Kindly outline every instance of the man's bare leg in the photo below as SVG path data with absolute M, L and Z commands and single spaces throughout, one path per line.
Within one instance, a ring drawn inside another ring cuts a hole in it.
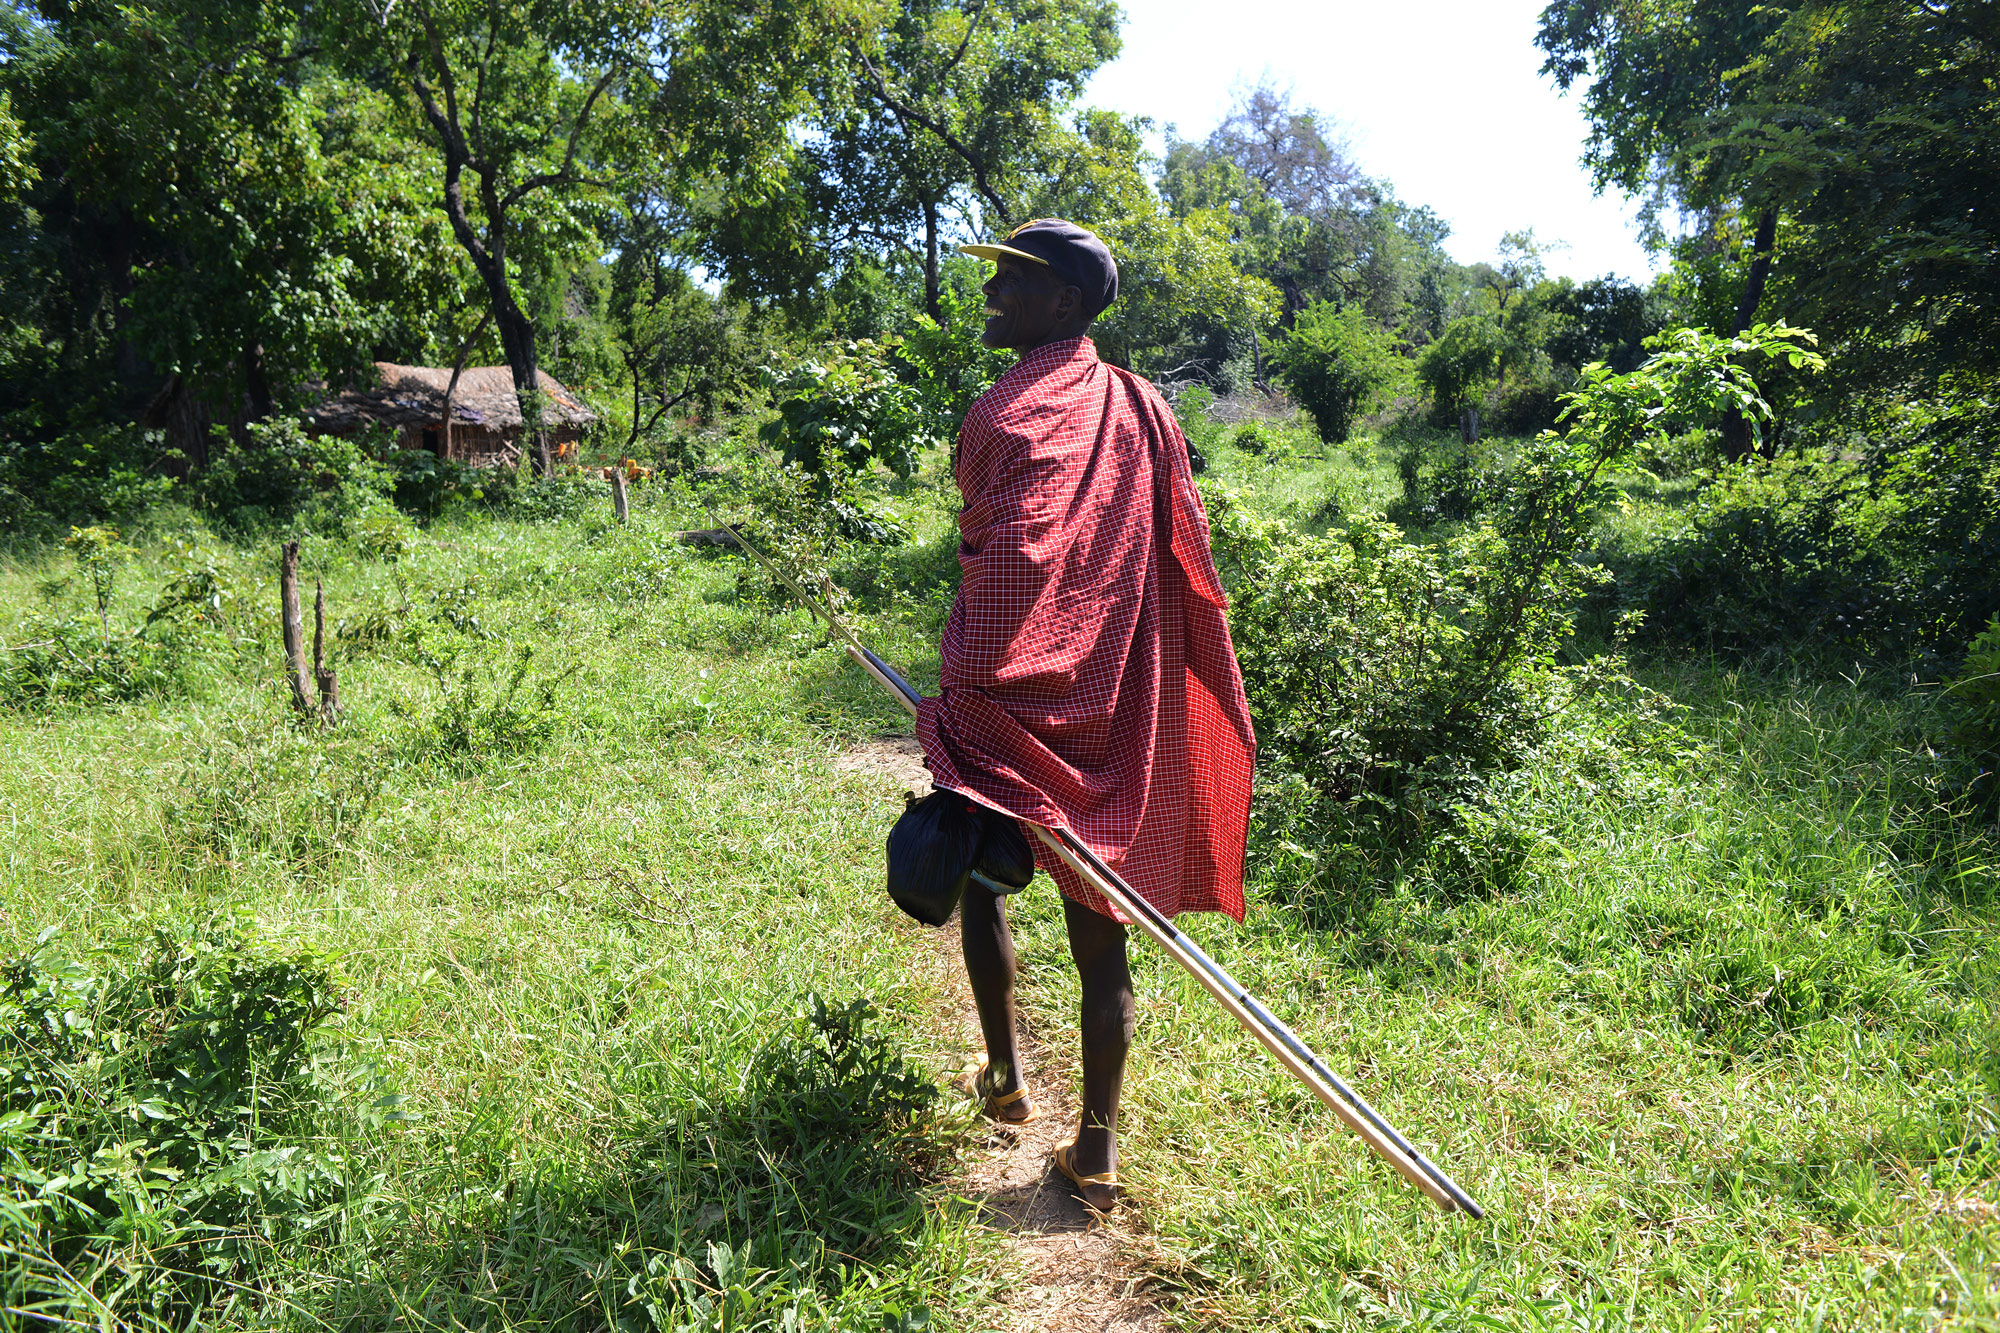
M 1081 980 L 1081 1030 L 1083 1089 L 1081 1118 L 1071 1165 L 1081 1175 L 1093 1175 L 1117 1169 L 1116 1128 L 1124 1068 L 1135 1026 L 1135 1009 L 1127 960 L 1125 927 L 1066 898 L 1063 902 L 1070 950 Z M 1110 1187 L 1089 1187 L 1084 1190 L 1085 1201 L 1104 1211 L 1116 1203 L 1116 1190 Z
M 1016 957 L 1005 912 L 1004 898 L 973 884 L 965 891 L 960 908 L 962 949 L 987 1051 L 988 1083 L 977 1091 L 988 1097 L 1004 1095 L 1022 1086 L 1016 1034 L 1015 986 Z M 1028 1112 L 1028 1099 L 1020 1099 L 999 1111 L 1002 1121 L 1022 1119 Z

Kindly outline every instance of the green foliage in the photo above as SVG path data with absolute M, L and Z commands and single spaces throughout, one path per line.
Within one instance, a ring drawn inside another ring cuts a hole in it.
M 1050 146 L 1046 174 L 1031 199 L 1033 215 L 1067 217 L 1096 231 L 1106 242 L 1120 265 L 1120 293 L 1093 326 L 1091 335 L 1108 359 L 1150 372 L 1173 367 L 1213 340 L 1217 331 L 1247 331 L 1267 327 L 1279 312 L 1278 292 L 1264 279 L 1242 272 L 1234 263 L 1227 218 L 1205 209 L 1176 215 L 1160 198 L 1151 180 L 1140 124 L 1107 111 L 1084 112 L 1074 130 L 1057 137 Z
M 1357 418 L 1383 405 L 1406 379 L 1409 366 L 1397 349 L 1394 337 L 1357 307 L 1322 303 L 1309 306 L 1298 314 L 1288 335 L 1275 345 L 1270 356 L 1294 398 L 1313 419 L 1322 439 L 1333 444 L 1347 441 Z
M 86 961 L 58 957 L 46 931 L 35 951 L 8 964 L 0 997 L 0 1254 L 6 1255 L 10 1308 L 49 1320 L 114 1318 L 143 1326 L 182 1327 L 230 1299 L 273 1251 L 327 1236 L 333 1215 L 365 1216 L 328 1114 L 346 1094 L 308 1044 L 341 1006 L 340 985 L 323 958 L 271 949 L 233 923 L 188 932 L 160 930 L 128 953 Z M 342 1108 L 346 1115 L 379 1119 L 400 1099 L 378 1092 L 369 1108 Z
M 137 553 L 133 548 L 120 542 L 116 527 L 94 525 L 86 528 L 73 527 L 64 543 L 91 586 L 100 626 L 108 637 L 108 613 L 118 569 Z
M 1421 350 L 1414 369 L 1417 380 L 1431 401 L 1433 423 L 1446 428 L 1456 426 L 1465 409 L 1482 409 L 1496 382 L 1504 344 L 1500 330 L 1490 318 L 1475 313 L 1453 320 L 1437 339 Z
M 1953 7 L 1812 0 L 1753 6 L 1714 0 L 1659 7 L 1610 6 L 1598 0 L 1557 0 L 1543 14 L 1538 42 L 1560 87 L 1579 84 L 1592 131 L 1585 155 L 1600 181 L 1654 201 L 1644 215 L 1655 230 L 1667 204 L 1712 224 L 1681 254 L 1701 302 L 1733 320 L 1755 253 L 1744 241 L 1766 214 L 1776 223 L 1771 302 L 1792 321 L 1810 324 L 1843 348 L 1840 372 L 1827 387 L 1841 396 L 1878 397 L 1910 385 L 1923 391 L 1956 373 L 1989 374 L 1996 368 L 1995 285 L 2000 279 L 1991 213 L 1980 205 L 1995 189 L 1996 92 L 1990 31 Z M 1683 317 L 1729 326 L 1690 310 Z
M 1222 443 L 1226 427 L 1213 416 L 1214 393 L 1204 385 L 1196 384 L 1182 389 L 1173 399 L 1174 412 L 1184 437 L 1193 451 L 1205 456 Z
M 385 501 L 393 486 L 389 470 L 376 460 L 375 441 L 309 433 L 300 420 L 279 417 L 249 426 L 242 447 L 219 447 L 210 466 L 197 475 L 191 496 L 223 525 L 244 534 L 272 525 L 335 533 L 350 519 Z
M 176 640 L 125 634 L 112 635 L 87 619 L 31 615 L 14 630 L 23 642 L 0 646 L 0 708 L 34 709 L 59 704 L 105 705 L 168 694 L 179 688 L 183 657 Z
M 1973 799 L 1989 807 L 2000 801 L 2000 613 L 1996 615 L 1983 632 L 1972 641 L 1956 676 L 1945 684 L 1955 718 L 1951 741 L 1971 762 L 1977 772 L 1972 784 Z
M 2000 557 L 2000 437 L 1989 403 L 1974 399 L 1909 413 L 1874 436 L 1727 469 L 1711 477 L 1660 540 L 1634 548 L 1619 540 L 1607 553 L 1619 574 L 1618 605 L 1645 610 L 1648 634 L 1667 641 L 1696 644 L 1740 658 L 1830 651 L 1882 661 L 1912 660 L 1929 676 L 1947 670 L 2000 604 L 2000 586 L 1992 576 Z
M 779 415 L 760 429 L 760 438 L 814 478 L 826 478 L 836 470 L 854 472 L 879 460 L 898 476 L 907 476 L 915 469 L 917 450 L 933 442 L 924 432 L 928 424 L 919 392 L 896 376 L 882 348 L 864 340 L 834 347 L 823 359 L 806 360 L 782 373 L 767 367 L 764 381 Z
M 10 630 L 17 642 L 0 646 L 0 708 L 31 709 L 67 704 L 97 706 L 183 694 L 204 657 L 226 656 L 235 645 L 222 637 L 236 590 L 212 553 L 185 542 L 177 547 L 168 578 L 143 622 L 132 629 L 113 631 L 110 618 L 117 569 L 138 552 L 118 541 L 115 528 L 74 529 L 67 544 L 91 587 L 96 623 L 66 612 L 61 602 L 67 579 L 44 586 L 54 605 L 34 609 Z
M 1578 692 L 1619 682 L 1618 664 L 1602 661 L 1580 671 L 1558 669 L 1558 652 L 1572 635 L 1579 597 L 1600 576 L 1580 559 L 1615 494 L 1605 468 L 1666 424 L 1714 414 L 1727 405 L 1768 414 L 1736 356 L 1761 355 L 1817 363 L 1805 334 L 1779 326 L 1727 341 L 1690 329 L 1662 335 L 1646 365 L 1625 376 L 1591 365 L 1563 411 L 1567 433 L 1546 432 L 1526 446 L 1496 489 L 1492 520 L 1436 546 L 1412 544 L 1386 522 L 1356 518 L 1325 538 L 1287 536 L 1268 527 L 1223 521 L 1216 545 L 1233 573 L 1233 624 L 1269 778 L 1264 787 L 1267 817 L 1292 840 L 1312 840 L 1311 827 L 1401 857 L 1443 834 L 1454 839 L 1475 823 L 1491 776 L 1521 764 L 1547 734 L 1550 722 Z
M 529 683 L 534 648 L 522 644 L 510 669 L 494 673 L 490 683 L 477 660 L 460 665 L 464 654 L 457 644 L 435 649 L 420 637 L 416 649 L 436 678 L 439 695 L 433 707 L 417 719 L 411 745 L 414 755 L 466 770 L 496 759 L 509 759 L 541 750 L 570 725 L 569 710 L 558 694 L 566 673 L 547 675 Z M 469 626 L 475 633 L 478 627 L 475 619 Z

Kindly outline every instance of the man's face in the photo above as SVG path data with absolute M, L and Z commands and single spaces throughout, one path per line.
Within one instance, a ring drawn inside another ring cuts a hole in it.
M 997 258 L 995 272 L 982 288 L 987 300 L 987 318 L 980 340 L 988 348 L 1026 350 L 1048 341 L 1070 321 L 1081 293 L 1072 285 L 1066 283 L 1046 265 L 1002 255 Z

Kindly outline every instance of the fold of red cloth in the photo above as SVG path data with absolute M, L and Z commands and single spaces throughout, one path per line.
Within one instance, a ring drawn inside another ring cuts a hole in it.
M 917 729 L 934 781 L 1034 824 L 1071 829 L 1164 914 L 1216 910 L 1243 919 L 1242 869 L 1255 741 L 1186 445 L 1170 409 L 1150 382 L 1099 360 L 1091 340 L 1077 337 L 1034 348 L 971 407 L 960 432 L 955 476 L 965 502 L 959 521 L 963 580 L 943 636 L 941 693 L 921 703 Z M 1038 861 L 1069 897 L 1109 917 L 1118 914 L 1046 848 L 1037 846 Z

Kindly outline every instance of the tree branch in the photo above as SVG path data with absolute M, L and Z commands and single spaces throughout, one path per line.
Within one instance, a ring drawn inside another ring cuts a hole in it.
M 589 119 L 596 101 L 621 71 L 621 66 L 615 61 L 592 88 L 578 113 L 568 138 L 562 166 L 557 171 L 539 173 L 529 176 L 506 194 L 502 200 L 503 207 L 510 206 L 528 193 L 547 186 L 572 183 L 607 184 L 574 177 L 572 170 L 581 135 Z
M 946 127 L 896 96 L 889 88 L 884 78 L 866 54 L 857 46 L 852 50 L 873 84 L 876 97 L 899 118 L 918 125 L 929 131 L 944 143 L 971 168 L 975 188 L 992 206 L 1003 222 L 1012 222 L 1012 212 L 1003 198 L 988 182 L 986 163 Z

